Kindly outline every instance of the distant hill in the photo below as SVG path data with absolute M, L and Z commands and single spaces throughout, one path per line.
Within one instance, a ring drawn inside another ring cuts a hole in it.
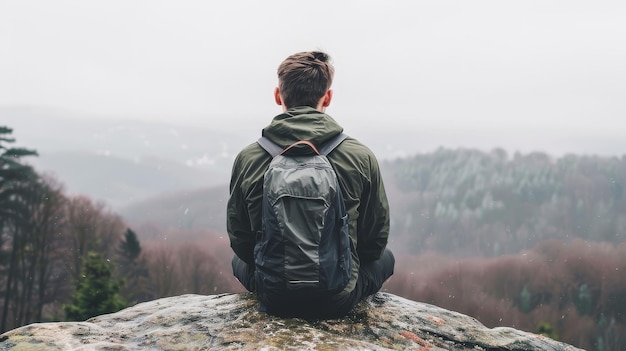
M 249 138 L 192 126 L 175 126 L 162 123 L 152 123 L 131 119 L 115 119 L 86 116 L 61 110 L 26 107 L 0 107 L 0 124 L 13 128 L 16 145 L 38 150 L 40 156 L 27 160 L 41 173 L 52 173 L 64 184 L 69 194 L 83 194 L 100 201 L 104 201 L 116 210 L 138 201 L 181 190 L 208 187 L 228 182 L 231 164 L 237 152 L 250 142 Z
M 384 163 L 386 183 L 389 187 L 392 210 L 392 243 L 401 250 L 410 253 L 433 251 L 468 256 L 496 256 L 524 251 L 547 239 L 571 240 L 578 238 L 591 241 L 618 244 L 626 242 L 626 155 L 619 157 L 607 157 L 570 155 L 554 158 L 542 153 L 519 154 L 508 155 L 503 149 L 496 149 L 491 152 L 463 149 L 453 150 L 441 148 L 434 152 L 416 155 L 412 157 Z
M 154 197 L 160 194 L 181 191 L 186 189 L 212 186 L 227 181 L 227 175 L 224 171 L 190 167 L 168 159 L 160 159 L 148 157 L 144 157 L 132 160 L 83 152 L 59 152 L 57 153 L 41 153 L 40 157 L 30 159 L 29 162 L 42 173 L 51 174 L 67 186 L 67 193 L 72 195 L 83 194 L 99 201 L 104 201 L 114 209 L 118 210 L 131 203 Z
M 120 209 L 119 213 L 129 224 L 138 226 L 149 225 L 164 229 L 179 229 L 183 231 L 208 230 L 220 233 L 226 233 L 225 221 L 226 215 L 226 204 L 228 197 L 228 183 L 223 185 L 207 188 L 190 189 L 183 191 L 162 195 L 132 204 Z M 141 233 L 145 238 L 146 233 Z

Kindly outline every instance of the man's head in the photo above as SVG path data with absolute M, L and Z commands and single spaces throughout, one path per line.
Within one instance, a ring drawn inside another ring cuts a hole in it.
M 303 106 L 310 106 L 323 111 L 329 105 L 332 98 L 332 92 L 330 89 L 332 83 L 334 72 L 334 68 L 330 62 L 330 56 L 323 52 L 313 51 L 311 52 L 302 52 L 291 55 L 281 63 L 277 70 L 279 86 L 275 90 L 275 94 L 276 103 L 283 106 L 285 110 L 292 107 Z

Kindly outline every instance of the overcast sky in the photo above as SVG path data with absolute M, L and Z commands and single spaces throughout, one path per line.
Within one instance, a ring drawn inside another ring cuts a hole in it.
M 349 134 L 399 130 L 417 140 L 430 138 L 444 146 L 493 147 L 554 152 L 626 153 L 626 1 L 465 1 L 212 1 L 150 0 L 64 1 L 0 0 L 0 106 L 24 105 L 54 107 L 73 111 L 86 118 L 90 116 L 135 118 L 182 122 L 257 133 L 280 110 L 272 101 L 276 67 L 288 55 L 298 51 L 321 49 L 330 53 L 336 68 L 333 105 L 326 111 L 343 124 Z

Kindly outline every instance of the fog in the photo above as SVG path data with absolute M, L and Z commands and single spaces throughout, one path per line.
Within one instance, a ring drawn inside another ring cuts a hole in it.
M 549 152 L 553 154 L 576 153 L 622 154 L 626 147 L 625 97 L 626 91 L 626 6 L 623 2 L 551 1 L 502 2 L 498 1 L 357 1 L 341 2 L 243 1 L 221 2 L 197 1 L 25 1 L 0 1 L 0 106 L 31 106 L 53 108 L 83 118 L 123 118 L 203 126 L 253 136 L 280 111 L 271 98 L 276 81 L 275 71 L 280 61 L 293 52 L 320 49 L 331 53 L 336 70 L 333 105 L 326 111 L 344 126 L 349 134 L 365 139 L 386 138 L 389 148 L 423 151 L 439 147 L 504 148 L 510 150 Z

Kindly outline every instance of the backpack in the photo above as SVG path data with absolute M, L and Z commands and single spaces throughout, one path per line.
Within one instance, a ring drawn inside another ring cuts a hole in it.
M 263 183 L 262 216 L 262 230 L 257 235 L 254 251 L 256 293 L 260 300 L 270 306 L 273 300 L 279 303 L 332 296 L 345 288 L 351 277 L 352 263 L 347 214 L 343 197 L 336 174 L 326 156 L 348 136 L 341 133 L 318 149 L 310 141 L 299 141 L 284 149 L 263 136 L 257 141 L 273 158 L 264 176 Z M 313 152 L 304 155 L 300 152 L 293 154 L 296 145 L 307 145 Z

